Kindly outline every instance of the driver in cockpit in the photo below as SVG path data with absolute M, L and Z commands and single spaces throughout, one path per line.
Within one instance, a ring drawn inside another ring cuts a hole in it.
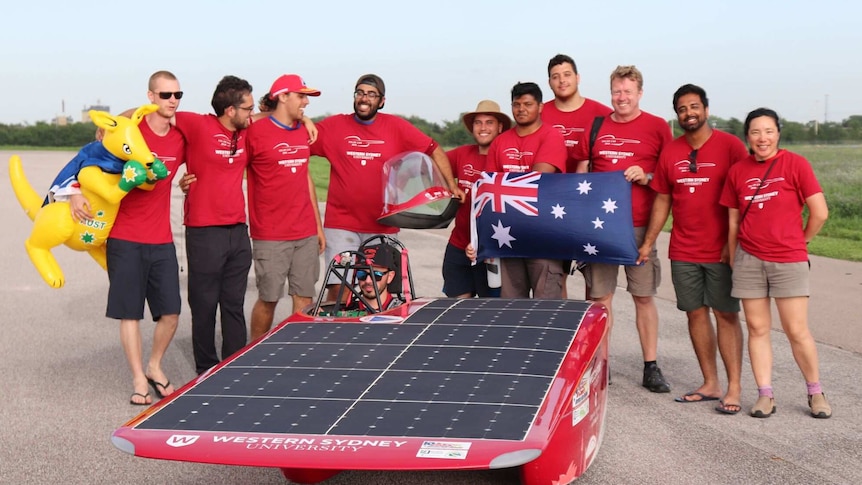
M 368 245 L 364 249 L 365 260 L 371 269 L 356 269 L 356 280 L 361 296 L 353 296 L 344 310 L 348 311 L 363 311 L 376 312 L 388 310 L 404 303 L 399 297 L 389 292 L 388 286 L 396 276 L 396 269 L 398 252 L 388 244 Z

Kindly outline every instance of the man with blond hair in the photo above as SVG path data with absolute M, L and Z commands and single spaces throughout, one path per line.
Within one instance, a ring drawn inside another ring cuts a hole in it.
M 622 171 L 625 177 L 632 185 L 632 215 L 637 246 L 642 245 L 656 192 L 649 188 L 660 152 L 672 139 L 670 128 L 664 120 L 641 110 L 639 105 L 643 92 L 643 76 L 635 66 L 618 66 L 610 75 L 610 83 L 613 112 L 604 119 L 599 129 L 591 153 L 587 134 L 581 138 L 576 156 L 579 160 L 578 172 L 590 169 L 595 172 Z M 654 299 L 660 280 L 660 266 L 654 244 L 646 261 L 639 266 L 626 266 L 627 288 L 635 303 L 636 320 L 644 361 L 643 386 L 653 392 L 670 392 L 670 388 L 657 364 L 658 312 Z M 609 325 L 613 322 L 612 303 L 620 265 L 593 263 L 588 266 L 585 276 L 592 300 L 605 305 L 609 311 Z
M 185 160 L 185 139 L 171 124 L 183 94 L 179 82 L 173 73 L 164 70 L 153 73 L 149 78 L 147 96 L 149 102 L 158 105 L 157 111 L 147 115 L 138 126 L 148 146 L 157 159 L 161 160 L 169 171 L 169 178 L 157 182 L 151 190 L 134 189 L 123 198 L 109 237 L 106 243 L 106 251 L 109 286 L 106 316 L 120 320 L 120 340 L 133 375 L 133 392 L 130 398 L 130 405 L 149 405 L 154 401 L 148 390 L 148 383 L 158 398 L 172 394 L 175 389 L 161 368 L 161 361 L 176 331 L 181 307 L 178 264 L 170 220 L 171 183 L 179 167 Z M 145 302 L 149 307 L 155 324 L 151 353 L 145 368 L 143 365 L 142 338 L 140 328 Z M 89 204 L 83 195 L 72 195 L 69 203 L 75 220 L 92 220 Z

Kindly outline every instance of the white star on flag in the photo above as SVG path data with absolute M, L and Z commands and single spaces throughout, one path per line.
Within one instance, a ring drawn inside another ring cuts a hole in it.
M 583 246 L 584 250 L 584 252 L 589 253 L 587 254 L 595 256 L 594 255 L 598 254 L 598 251 L 596 247 L 589 243 Z
M 604 221 L 600 220 L 597 216 L 596 219 L 593 221 L 592 222 L 594 225 L 594 229 L 604 229 L 603 225 L 604 223 Z
M 605 201 L 603 201 L 603 203 L 602 207 L 605 211 L 607 213 L 613 213 L 617 209 L 616 202 L 612 200 L 610 198 Z
M 505 245 L 512 249 L 511 242 L 517 239 L 512 237 L 509 233 L 511 226 L 504 227 L 499 219 L 497 225 L 492 225 L 493 230 L 494 234 L 490 237 L 498 241 L 498 247 L 502 248 Z
M 551 213 L 553 214 L 555 219 L 562 219 L 563 217 L 566 213 L 563 206 L 556 204 L 556 205 L 552 207 Z
M 591 188 L 591 183 L 586 181 L 581 181 L 578 185 L 578 190 L 579 194 L 587 194 L 590 192 Z

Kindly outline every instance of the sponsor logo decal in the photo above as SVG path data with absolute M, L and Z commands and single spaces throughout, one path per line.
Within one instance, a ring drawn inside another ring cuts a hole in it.
M 369 315 L 358 318 L 360 321 L 366 323 L 399 323 L 403 321 L 403 318 L 395 316 L 385 315 Z
M 194 444 L 198 440 L 199 436 L 197 435 L 172 435 L 167 439 L 166 444 L 172 447 L 181 447 L 188 446 Z
M 427 441 L 424 441 L 417 453 L 416 458 L 458 459 L 462 460 L 466 458 L 472 443 L 468 442 Z

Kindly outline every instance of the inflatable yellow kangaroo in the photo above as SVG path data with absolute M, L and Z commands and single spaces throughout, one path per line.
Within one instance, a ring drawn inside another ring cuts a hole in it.
M 88 113 L 96 125 L 104 130 L 103 140 L 88 144 L 62 171 L 70 175 L 69 179 L 80 184 L 80 193 L 87 198 L 94 219 L 76 222 L 72 217 L 68 201 L 54 201 L 51 195 L 43 200 L 32 187 L 24 174 L 21 159 L 16 155 L 11 157 L 9 168 L 11 184 L 20 204 L 34 223 L 30 236 L 25 242 L 25 247 L 32 262 L 48 285 L 54 288 L 63 287 L 65 280 L 62 270 L 50 250 L 62 243 L 75 250 L 88 252 L 99 265 L 106 269 L 106 256 L 105 243 L 115 220 L 121 199 L 131 190 L 137 187 L 152 189 L 152 184 L 168 175 L 166 167 L 151 152 L 138 127 L 144 116 L 157 110 L 158 105 L 148 104 L 138 108 L 131 117 L 113 116 L 106 112 L 93 110 Z

